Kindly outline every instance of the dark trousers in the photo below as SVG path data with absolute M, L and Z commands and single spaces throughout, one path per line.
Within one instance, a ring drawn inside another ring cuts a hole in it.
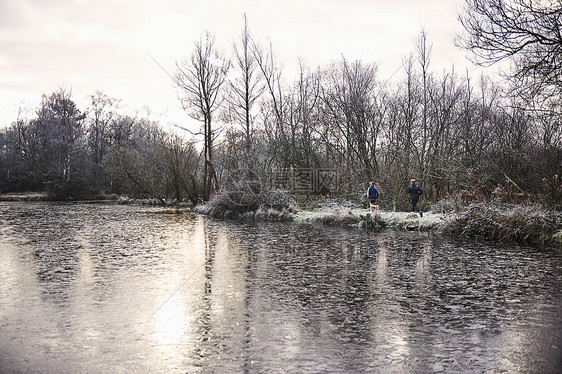
M 420 212 L 419 207 L 418 209 L 417 204 L 419 200 L 419 196 L 415 195 L 411 197 L 412 207 L 412 211 Z

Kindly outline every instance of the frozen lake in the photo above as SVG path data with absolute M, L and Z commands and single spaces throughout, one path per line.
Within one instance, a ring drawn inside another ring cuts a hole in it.
M 297 224 L 224 222 L 167 208 L 76 203 L 0 203 L 0 373 L 484 373 L 562 373 L 562 254 L 550 250 L 502 243 L 466 242 L 415 232 L 375 232 Z

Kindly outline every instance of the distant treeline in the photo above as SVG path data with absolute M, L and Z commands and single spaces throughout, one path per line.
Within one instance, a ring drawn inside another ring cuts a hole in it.
M 405 201 L 404 189 L 410 178 L 415 177 L 422 186 L 429 201 L 452 197 L 478 200 L 499 191 L 533 200 L 559 202 L 562 198 L 561 164 L 562 156 L 561 100 L 528 101 L 504 85 L 483 77 L 478 80 L 452 69 L 435 73 L 431 69 L 431 48 L 423 31 L 413 54 L 407 58 L 392 81 L 378 75 L 376 64 L 344 59 L 313 70 L 302 63 L 298 78 L 292 83 L 284 82 L 271 54 L 260 54 L 253 50 L 254 60 L 243 62 L 240 43 L 213 103 L 216 107 L 204 117 L 185 101 L 185 109 L 204 124 L 205 144 L 199 148 L 200 135 L 167 131 L 157 123 L 142 118 L 119 114 L 116 101 L 99 92 L 94 94 L 88 107 L 79 109 L 69 93 L 62 89 L 44 97 L 34 115 L 18 120 L 0 132 L 0 192 L 45 191 L 60 199 L 93 197 L 99 194 L 124 194 L 135 197 L 198 201 L 207 199 L 212 187 L 223 189 L 248 188 L 252 191 L 273 187 L 274 175 L 281 171 L 328 170 L 338 178 L 325 189 L 299 191 L 306 194 L 363 194 L 369 181 L 375 182 L 386 202 L 399 208 Z M 178 65 L 179 73 L 188 73 L 190 68 Z M 194 79 L 184 84 L 184 90 L 198 81 Z M 196 45 L 198 51 L 205 50 L 205 43 Z M 288 189 L 296 187 L 286 179 Z
M 187 198 L 197 201 L 197 187 L 194 177 L 197 172 L 199 155 L 192 142 L 163 130 L 158 124 L 145 119 L 118 114 L 116 110 L 117 101 L 99 92 L 91 96 L 91 105 L 87 108 L 79 109 L 68 92 L 63 89 L 44 97 L 33 118 L 20 118 L 8 128 L 0 133 L 0 192 L 46 191 L 52 199 L 93 198 L 101 194 L 122 194 L 163 199 L 167 198 L 182 199 Z

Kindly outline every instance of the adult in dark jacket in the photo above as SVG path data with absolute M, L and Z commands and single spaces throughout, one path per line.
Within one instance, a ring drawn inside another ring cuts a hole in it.
M 418 200 L 419 202 L 419 197 L 423 192 L 421 188 L 415 183 L 415 179 L 411 179 L 410 184 L 405 192 L 410 195 L 412 204 L 412 211 L 415 211 L 419 213 L 421 218 L 422 216 L 423 218 L 423 213 L 417 206 Z

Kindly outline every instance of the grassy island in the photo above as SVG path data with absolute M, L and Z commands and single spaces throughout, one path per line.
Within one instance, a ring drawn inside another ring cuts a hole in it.
M 301 207 L 292 200 L 289 195 L 276 193 L 277 198 L 275 204 L 267 202 L 268 196 L 252 196 L 251 203 L 247 196 L 236 196 L 230 193 L 218 194 L 208 203 L 195 207 L 196 212 L 217 218 L 271 221 L 289 221 L 300 224 L 311 224 L 334 225 L 373 230 L 390 229 L 446 233 L 462 237 L 512 241 L 533 244 L 562 246 L 562 211 L 539 204 L 508 204 L 496 200 L 467 204 L 452 203 L 447 201 L 435 203 L 421 218 L 417 213 L 412 212 L 381 210 L 371 213 L 368 208 L 355 203 L 329 200 L 314 206 Z

